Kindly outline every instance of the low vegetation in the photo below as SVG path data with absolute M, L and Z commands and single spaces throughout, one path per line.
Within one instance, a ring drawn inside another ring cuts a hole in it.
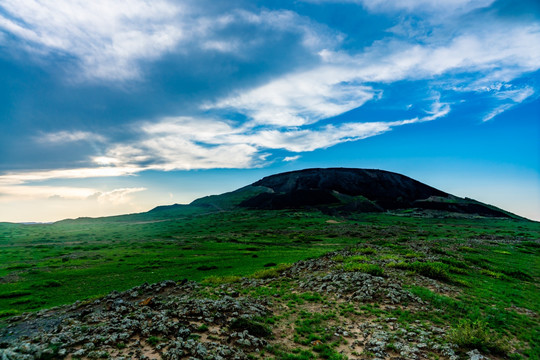
M 250 358 L 314 359 L 374 358 L 383 353 L 397 357 L 403 350 L 404 338 L 392 329 L 402 329 L 418 344 L 423 333 L 438 339 L 441 348 L 417 349 L 429 359 L 447 359 L 446 348 L 460 355 L 475 349 L 485 355 L 516 359 L 540 358 L 539 294 L 540 264 L 540 224 L 510 219 L 444 219 L 382 214 L 360 214 L 337 217 L 306 211 L 236 211 L 205 214 L 181 214 L 168 220 L 115 218 L 68 221 L 47 225 L 0 224 L 0 329 L 5 329 L 16 316 L 74 302 L 91 305 L 113 290 L 124 291 L 138 285 L 172 279 L 178 284 L 196 280 L 201 286 L 193 296 L 213 301 L 225 297 L 255 299 L 271 310 L 266 315 L 230 316 L 226 328 L 228 332 L 247 333 L 265 341 L 266 346 L 244 348 Z M 193 322 L 190 340 L 225 341 L 205 319 Z M 172 339 L 166 331 L 141 337 L 142 342 L 161 354 Z M 389 285 L 384 292 L 358 295 L 355 289 L 362 287 L 363 281 Z M 124 338 L 107 351 L 110 357 L 128 350 L 134 345 Z M 152 304 L 152 295 L 138 294 L 136 308 Z M 364 332 L 370 336 L 363 346 L 354 343 Z M 394 290 L 399 307 L 386 298 Z M 373 327 L 358 328 L 362 324 L 377 324 Z M 374 344 L 378 341 L 385 344 L 380 350 Z M 338 280 L 322 281 L 326 275 Z

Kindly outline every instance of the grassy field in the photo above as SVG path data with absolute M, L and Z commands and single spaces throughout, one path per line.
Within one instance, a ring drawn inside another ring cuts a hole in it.
M 515 220 L 487 219 L 425 218 L 384 214 L 359 214 L 346 217 L 334 217 L 310 211 L 229 211 L 208 213 L 208 209 L 179 208 L 162 212 L 98 219 L 69 220 L 47 225 L 0 224 L 0 321 L 21 313 L 99 297 L 113 290 L 124 290 L 146 282 L 152 283 L 167 279 L 179 280 L 184 278 L 218 284 L 236 280 L 237 276 L 270 277 L 279 272 L 279 264 L 292 263 L 298 260 L 318 257 L 331 251 L 349 247 L 365 246 L 349 257 L 337 256 L 333 260 L 346 271 L 357 271 L 384 276 L 389 271 L 402 271 L 409 290 L 432 305 L 438 311 L 413 313 L 396 309 L 390 313 L 368 304 L 361 309 L 379 316 L 393 316 L 404 322 L 429 320 L 433 322 L 451 326 L 454 330 L 452 341 L 465 348 L 480 348 L 493 353 L 504 352 L 499 342 L 493 342 L 494 337 L 513 339 L 512 346 L 531 358 L 540 358 L 538 315 L 540 311 L 540 223 Z M 419 274 L 457 286 L 462 290 L 454 298 L 441 295 L 414 281 Z M 265 293 L 279 291 L 282 299 L 293 302 L 306 300 L 289 298 L 286 281 L 276 288 L 264 288 Z M 307 334 L 314 329 L 302 329 L 297 335 L 301 343 Z M 315 323 L 324 323 L 324 316 Z M 437 261 L 429 260 L 435 253 Z
M 387 215 L 358 215 L 346 219 L 327 216 L 316 212 L 304 212 L 244 211 L 207 214 L 189 214 L 171 219 L 146 219 L 135 216 L 67 221 L 46 225 L 0 224 L 0 307 L 3 316 L 64 304 L 105 294 L 112 290 L 123 290 L 142 283 L 171 279 L 176 280 L 184 278 L 199 280 L 209 276 L 246 275 L 261 269 L 269 263 L 288 263 L 322 254 L 349 245 L 367 241 L 435 241 L 447 244 L 481 238 L 508 239 L 509 243 L 497 253 L 488 252 L 488 264 L 508 265 L 509 260 L 516 265 L 525 267 L 532 276 L 538 276 L 538 258 L 518 247 L 511 240 L 538 239 L 540 231 L 539 223 L 510 220 L 448 219 L 427 219 Z M 474 252 L 465 254 L 470 261 L 484 261 L 486 254 Z M 488 287 L 498 289 L 491 283 L 493 278 L 488 276 Z M 491 269 L 486 265 L 484 277 Z

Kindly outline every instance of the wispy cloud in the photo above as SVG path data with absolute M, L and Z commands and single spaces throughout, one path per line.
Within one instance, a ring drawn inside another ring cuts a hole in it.
M 97 167 L 7 173 L 0 176 L 0 186 L 16 186 L 54 179 L 76 179 L 133 175 L 148 170 L 159 170 L 163 171 L 180 170 L 226 168 L 251 168 L 266 165 L 272 150 L 283 150 L 295 153 L 307 152 L 330 147 L 345 142 L 354 141 L 382 134 L 396 127 L 433 120 L 447 115 L 451 107 L 435 98 L 431 109 L 422 117 L 386 122 L 348 122 L 336 125 L 294 127 L 282 126 L 261 127 L 256 124 L 240 124 L 219 119 L 186 117 L 164 118 L 157 122 L 148 122 L 137 124 L 136 128 L 139 132 L 137 139 L 115 144 L 104 150 L 105 155 L 91 158 Z M 299 155 L 284 157 L 284 161 L 292 161 L 298 159 Z
M 130 194 L 146 190 L 146 188 L 122 188 L 104 192 L 98 190 L 94 188 L 79 187 L 59 186 L 22 185 L 3 186 L 0 185 L 0 202 L 12 201 L 13 198 L 24 200 L 47 199 L 51 198 L 69 200 L 86 200 L 93 199 L 101 203 L 120 204 L 124 203 L 130 200 Z
M 50 170 L 10 172 L 0 175 L 0 186 L 24 184 L 24 183 L 41 181 L 53 179 L 82 179 L 89 178 L 110 177 L 132 175 L 144 170 L 142 167 L 123 167 L 119 166 L 117 167 L 107 167 L 60 169 Z
M 392 12 L 404 10 L 409 12 L 432 13 L 442 13 L 447 16 L 469 12 L 473 10 L 491 5 L 496 0 L 439 0 L 435 1 L 431 0 L 402 0 L 398 1 L 390 0 L 303 0 L 307 2 L 320 3 L 330 2 L 335 3 L 355 3 L 360 4 L 372 11 L 377 11 Z
M 85 199 L 94 195 L 97 191 L 96 189 L 88 188 L 81 188 L 58 186 L 36 186 L 38 185 L 30 186 L 23 185 L 1 186 L 0 184 L 0 201 L 9 197 L 13 197 L 25 199 L 48 198 L 54 197 L 68 199 Z
M 492 119 L 509 109 L 513 107 L 513 105 L 511 104 L 505 104 L 500 106 L 499 106 L 494 109 L 487 114 L 482 118 L 483 123 Z
M 485 92 L 494 93 L 495 97 L 499 100 L 497 106 L 486 114 L 482 119 L 482 123 L 491 120 L 497 116 L 530 98 L 535 93 L 534 89 L 528 86 L 520 87 L 516 88 L 508 84 L 497 84 L 493 87 L 485 88 Z
M 288 156 L 283 159 L 284 162 L 291 162 L 297 160 L 302 156 L 299 155 L 295 155 L 297 156 Z
M 496 97 L 500 99 L 509 99 L 515 103 L 520 103 L 522 102 L 534 94 L 535 92 L 533 88 L 529 86 L 522 87 L 517 89 L 507 85 L 503 87 L 505 88 L 496 92 Z
M 117 205 L 120 204 L 124 204 L 132 200 L 130 194 L 147 190 L 146 188 L 125 188 L 115 189 L 111 191 L 106 192 L 102 192 L 96 193 L 98 202 L 103 203 L 109 203 Z
M 57 143 L 61 144 L 80 141 L 105 142 L 106 138 L 103 136 L 95 133 L 82 131 L 59 131 L 61 132 L 48 133 L 44 133 L 37 137 L 37 142 L 53 143 Z
M 107 157 L 113 163 L 134 168 L 167 170 L 186 169 L 230 168 L 249 168 L 263 165 L 271 150 L 284 150 L 298 153 L 327 148 L 340 143 L 359 140 L 381 134 L 399 126 L 434 120 L 448 114 L 450 106 L 435 99 L 430 110 L 423 117 L 387 122 L 350 122 L 337 125 L 298 127 L 281 126 L 261 127 L 256 124 L 249 125 L 243 124 L 238 125 L 218 119 L 204 119 L 188 117 L 166 118 L 156 123 L 148 123 L 138 126 L 141 130 L 140 139 L 136 142 L 113 146 L 107 153 Z M 295 161 L 295 156 L 287 158 Z

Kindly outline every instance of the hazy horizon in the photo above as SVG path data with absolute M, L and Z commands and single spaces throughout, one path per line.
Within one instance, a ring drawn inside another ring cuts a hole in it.
M 400 173 L 456 196 L 472 198 L 540 222 L 540 46 L 540 5 L 537 1 L 483 0 L 411 0 L 400 2 L 377 0 L 232 1 L 225 3 L 208 1 L 128 0 L 117 3 L 101 0 L 85 3 L 61 0 L 50 3 L 22 0 L 3 2 L 0 6 L 0 73 L 4 81 L 0 84 L 0 222 L 49 222 L 67 218 L 107 216 L 147 211 L 156 206 L 177 203 L 187 203 L 199 197 L 231 191 L 275 173 L 314 167 L 347 167 L 380 169 Z

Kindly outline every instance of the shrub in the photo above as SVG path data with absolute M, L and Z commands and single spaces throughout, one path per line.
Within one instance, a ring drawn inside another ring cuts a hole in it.
M 376 276 L 382 276 L 384 273 L 383 269 L 377 265 L 373 264 L 361 263 L 346 263 L 343 267 L 344 272 L 345 271 L 352 271 L 350 272 L 356 271 L 370 274 Z
M 485 322 L 478 320 L 474 321 L 466 320 L 462 320 L 456 327 L 450 331 L 448 336 L 450 341 L 462 348 L 467 349 L 477 349 L 483 352 L 490 352 L 495 354 L 504 355 L 509 351 L 507 343 L 496 334 L 489 330 Z
M 481 252 L 477 249 L 471 247 L 465 246 L 463 246 L 458 249 L 458 250 L 462 252 L 477 253 Z
M 416 261 L 412 263 L 401 262 L 395 263 L 390 263 L 386 266 L 405 270 L 409 270 L 419 274 L 433 279 L 440 280 L 448 282 L 453 282 L 448 272 L 449 266 L 443 263 L 439 262 L 420 262 Z
M 346 259 L 347 262 L 365 262 L 370 260 L 367 256 L 363 255 L 356 255 L 358 256 L 353 256 Z
M 251 319 L 243 318 L 237 318 L 230 323 L 229 329 L 235 331 L 242 331 L 247 330 L 249 334 L 258 337 L 268 337 L 272 335 L 271 329 L 266 325 L 257 322 Z
M 412 270 L 411 264 L 407 263 L 403 261 L 398 261 L 400 262 L 391 262 L 386 265 L 387 267 L 400 269 L 405 270 Z
M 155 336 L 151 336 L 147 339 L 147 343 L 151 345 L 151 346 L 155 346 L 159 343 L 163 341 L 163 339 L 159 337 Z
M 348 358 L 347 357 L 341 354 L 340 354 L 333 349 L 327 344 L 318 344 L 314 346 L 313 345 L 313 350 L 318 353 L 319 353 L 321 358 L 331 360 L 345 360 Z
M 252 275 L 253 278 L 260 279 L 266 279 L 275 277 L 279 276 L 279 274 L 288 269 L 293 265 L 290 264 L 279 264 L 278 266 L 273 268 L 260 270 L 256 272 Z
M 446 264 L 456 267 L 464 269 L 468 269 L 469 267 L 465 262 L 454 259 L 452 258 L 444 257 L 440 259 L 440 261 Z
M 470 283 L 464 280 L 460 279 L 452 279 L 451 283 L 458 286 L 467 287 L 471 287 Z
M 387 260 L 395 260 L 396 262 L 400 260 L 400 257 L 398 255 L 390 254 L 387 254 L 380 256 L 380 259 Z
M 462 268 L 457 267 L 453 266 L 449 266 L 448 270 L 452 273 L 459 274 L 467 275 L 468 273 L 468 271 Z
M 51 343 L 53 344 L 49 344 L 48 349 L 50 351 L 44 352 L 42 353 L 37 355 L 36 359 L 41 360 L 52 360 L 57 359 L 59 358 L 58 353 L 61 344 L 55 343 Z
M 488 276 L 493 278 L 500 279 L 504 278 L 505 277 L 502 273 L 489 270 L 485 269 L 481 269 L 480 272 L 480 273 Z
M 239 282 L 242 278 L 238 276 L 234 276 L 230 275 L 231 276 L 210 276 L 204 279 L 202 282 L 206 284 L 217 285 L 219 285 L 233 283 Z
M 451 280 L 450 276 L 448 272 L 448 266 L 440 262 L 415 262 L 411 264 L 414 271 L 422 275 L 433 279 L 445 281 L 449 281 Z

